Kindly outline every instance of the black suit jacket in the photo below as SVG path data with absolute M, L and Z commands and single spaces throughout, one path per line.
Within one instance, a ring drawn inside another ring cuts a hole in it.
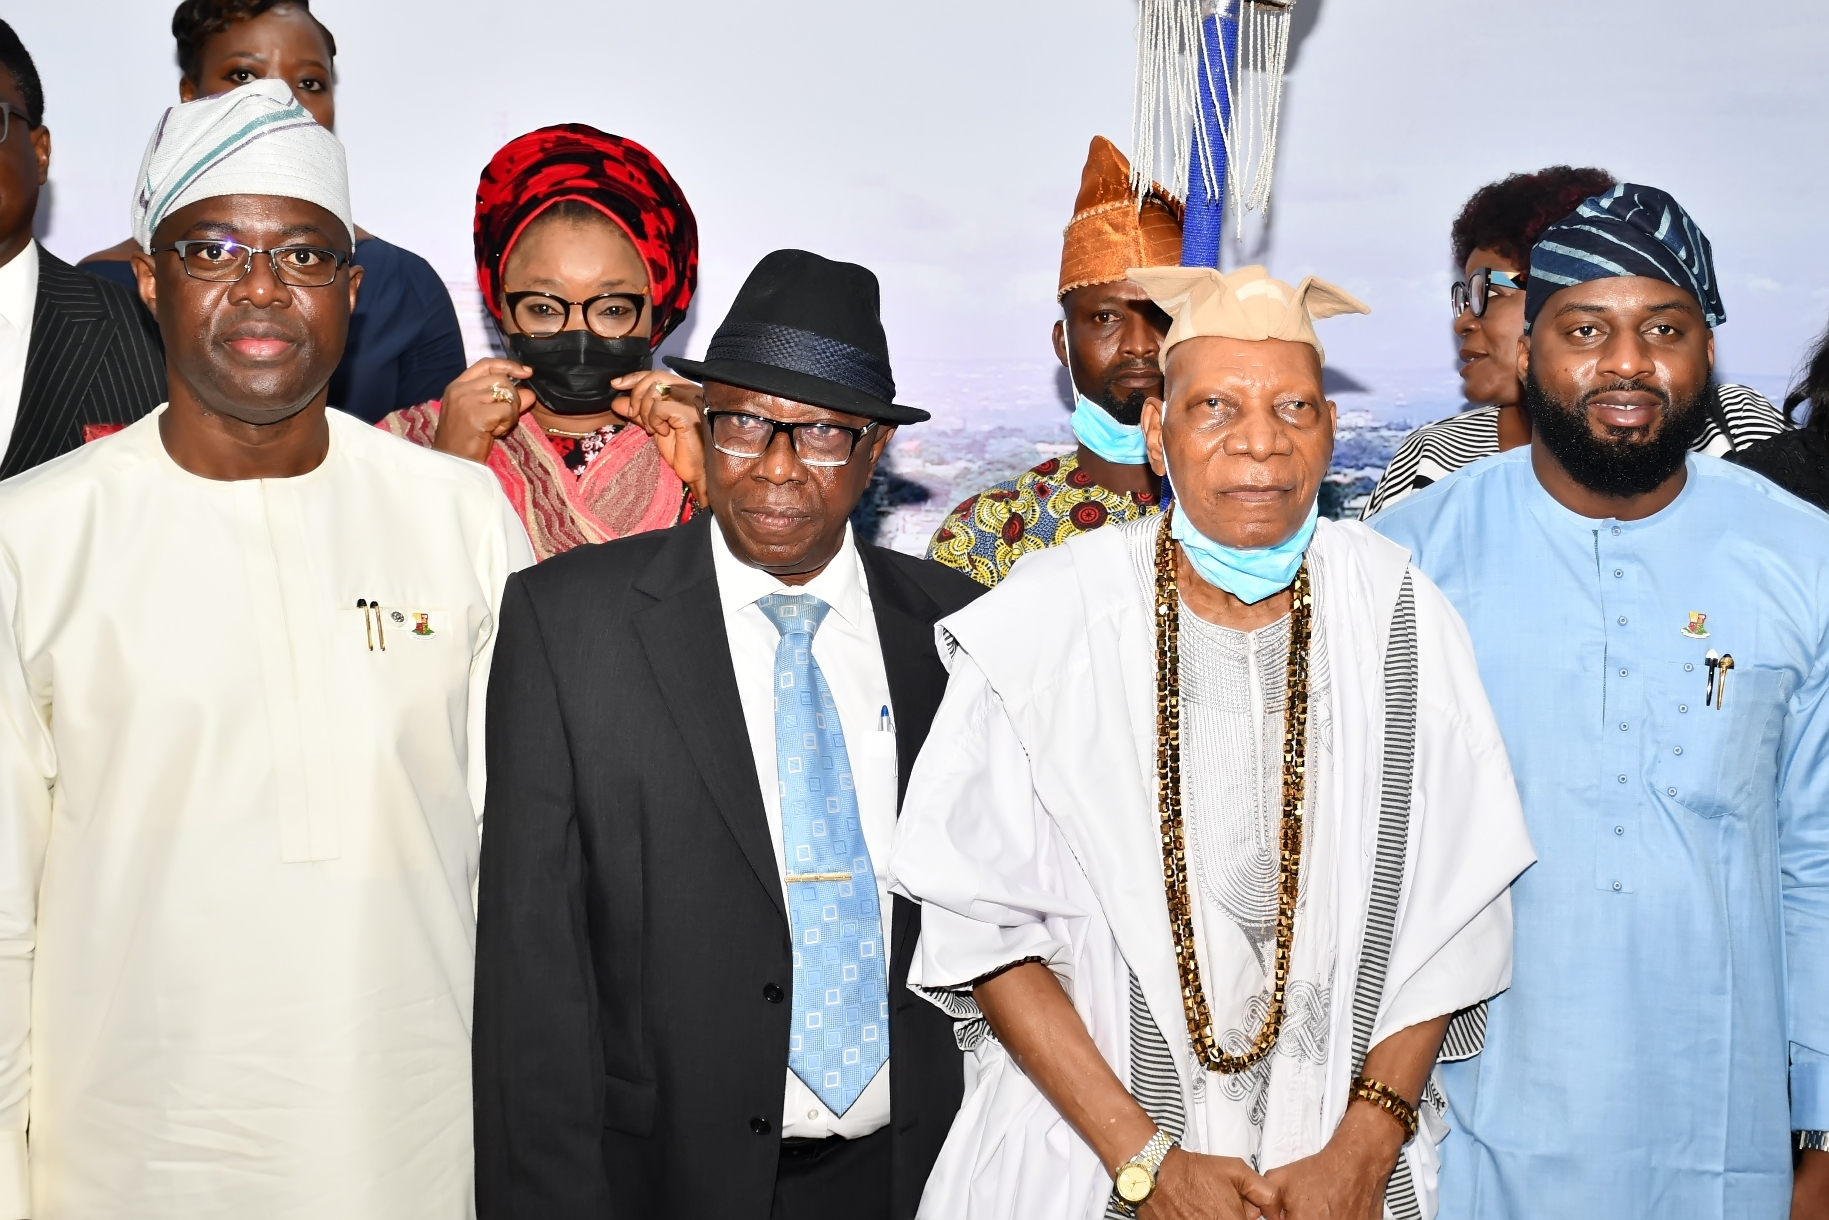
M 40 246 L 38 287 L 20 401 L 11 438 L 0 464 L 0 478 L 10 477 L 84 444 L 84 424 L 132 424 L 166 400 L 167 381 L 162 347 L 155 323 L 138 299 L 118 285 L 70 266 Z
M 511 577 L 505 594 L 488 698 L 489 781 L 482 850 L 474 1042 L 478 1206 L 481 1220 L 604 1220 L 609 1217 L 768 1220 L 778 1161 L 790 1016 L 791 948 L 782 889 L 726 637 L 712 562 L 709 515 L 681 527 L 572 551 Z M 919 907 L 894 899 L 890 980 L 892 1200 L 896 1217 L 911 1217 L 962 1096 L 962 1063 L 947 1018 L 905 987 L 919 926 Z M 934 650 L 933 623 L 984 591 L 972 581 L 935 563 L 860 544 L 893 703 L 901 776 L 898 799 L 945 690 L 946 674 Z

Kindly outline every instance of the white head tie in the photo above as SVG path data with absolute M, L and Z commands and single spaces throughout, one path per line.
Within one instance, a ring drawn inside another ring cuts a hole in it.
M 143 251 L 151 253 L 153 233 L 168 214 L 199 199 L 242 194 L 296 198 L 322 206 L 341 219 L 354 243 L 345 154 L 339 139 L 304 110 L 283 80 L 255 80 L 222 94 L 170 107 L 160 120 L 143 157 L 129 214 L 134 236 Z

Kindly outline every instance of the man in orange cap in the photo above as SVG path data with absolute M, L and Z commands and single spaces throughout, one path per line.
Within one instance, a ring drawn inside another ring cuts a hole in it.
M 1141 288 L 1124 277 L 1130 268 L 1179 265 L 1182 205 L 1155 184 L 1139 205 L 1130 183 L 1131 167 L 1125 156 L 1106 137 L 1093 137 L 1072 218 L 1066 227 L 1058 294 L 1064 317 L 1053 326 L 1054 351 L 1071 376 L 1077 400 L 1071 423 L 1079 444 L 1073 454 L 1048 460 L 1013 479 L 1000 482 L 960 504 L 940 526 L 927 555 L 992 587 L 1006 575 L 1017 558 L 1108 523 L 1130 521 L 1159 510 L 1160 481 L 1150 468 L 1140 425 L 1143 402 L 1162 393 L 1159 347 L 1170 321 Z

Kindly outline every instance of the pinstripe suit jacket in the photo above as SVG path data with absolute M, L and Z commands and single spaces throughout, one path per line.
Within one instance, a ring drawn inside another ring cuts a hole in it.
M 82 445 L 85 425 L 128 425 L 165 401 L 167 381 L 161 342 L 153 319 L 131 292 L 71 266 L 39 246 L 39 280 L 16 424 L 0 465 L 0 478 L 10 477 Z

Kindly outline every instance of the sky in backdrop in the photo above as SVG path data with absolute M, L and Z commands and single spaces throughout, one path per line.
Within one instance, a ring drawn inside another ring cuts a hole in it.
M 646 143 L 680 180 L 701 222 L 701 295 L 667 351 L 698 355 L 751 265 L 768 250 L 793 245 L 865 264 L 878 273 L 901 399 L 932 409 L 936 422 L 897 437 L 898 460 L 930 497 L 902 514 L 911 540 L 962 490 L 1021 469 L 1067 441 L 1062 385 L 1048 343 L 1061 238 L 1090 136 L 1100 132 L 1129 147 L 1136 0 L 931 0 L 917 5 L 848 0 L 486 3 L 482 0 L 318 0 L 313 9 L 339 38 L 338 132 L 349 148 L 356 218 L 366 229 L 425 255 L 452 287 L 474 355 L 488 343 L 475 297 L 470 232 L 476 175 L 501 142 L 542 124 L 580 120 Z M 1721 375 L 1778 395 L 1829 316 L 1829 255 L 1821 202 L 1829 197 L 1829 74 L 1820 69 L 1829 11 L 1819 0 L 1627 2 L 1623 0 L 1404 0 L 1298 0 L 1272 215 L 1227 262 L 1264 261 L 1284 279 L 1320 273 L 1370 302 L 1375 313 L 1321 324 L 1342 406 L 1354 419 L 1414 423 L 1458 409 L 1448 310 L 1448 224 L 1472 189 L 1506 173 L 1555 163 L 1594 164 L 1673 192 L 1712 239 L 1729 320 L 1717 335 Z M 39 64 L 54 141 L 52 184 L 38 222 L 47 247 L 71 260 L 121 239 L 139 155 L 179 76 L 162 0 L 89 0 L 77 21 L 63 4 L 20 5 L 7 13 Z

